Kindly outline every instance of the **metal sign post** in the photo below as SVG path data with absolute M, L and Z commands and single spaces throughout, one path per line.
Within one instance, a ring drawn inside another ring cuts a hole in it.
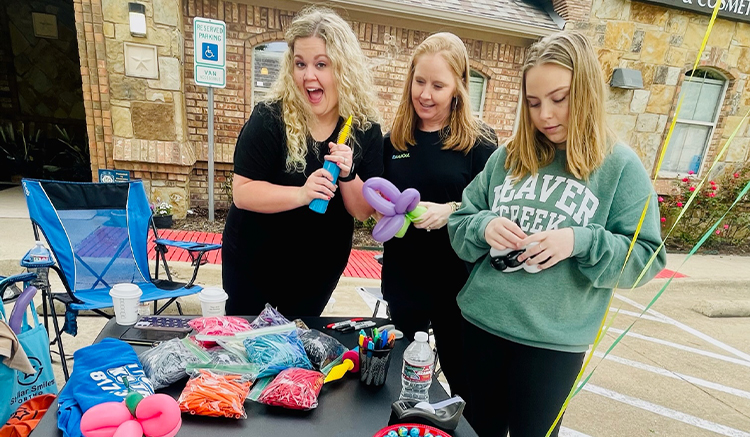
M 194 20 L 194 80 L 197 85 L 208 87 L 208 172 L 207 176 L 208 184 L 208 204 L 209 221 L 214 221 L 214 115 L 213 88 L 224 88 L 226 84 L 226 24 L 222 21 L 197 17 Z

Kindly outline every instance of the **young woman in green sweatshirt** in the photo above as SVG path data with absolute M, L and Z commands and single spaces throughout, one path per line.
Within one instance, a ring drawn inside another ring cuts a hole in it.
M 464 351 L 467 392 L 467 417 L 480 436 L 545 436 L 569 393 L 589 346 L 593 343 L 614 287 L 631 287 L 660 244 L 660 224 L 656 195 L 640 159 L 628 146 L 618 143 L 605 122 L 605 83 L 596 55 L 586 36 L 572 32 L 563 32 L 546 37 L 531 47 L 522 71 L 522 105 L 517 134 L 489 158 L 486 167 L 463 192 L 461 208 L 449 218 L 448 226 L 452 247 L 461 258 L 476 265 L 457 299 L 463 318 Z M 665 266 L 666 254 L 662 249 L 638 285 L 653 278 Z M 623 265 L 647 199 L 651 200 L 638 238 L 624 270 Z

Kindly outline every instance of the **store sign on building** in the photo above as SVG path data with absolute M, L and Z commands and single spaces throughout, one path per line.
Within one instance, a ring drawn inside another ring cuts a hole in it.
M 194 32 L 193 36 L 194 46 L 194 78 L 197 85 L 220 88 L 224 88 L 226 84 L 226 24 L 222 21 L 196 17 L 194 20 Z
M 750 0 L 647 0 L 647 2 L 680 9 L 684 9 L 708 15 L 712 15 L 717 2 L 721 2 L 720 9 L 718 16 L 722 18 L 738 21 L 750 22 Z

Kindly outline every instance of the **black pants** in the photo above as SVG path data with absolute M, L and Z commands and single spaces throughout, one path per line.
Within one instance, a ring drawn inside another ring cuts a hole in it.
M 544 437 L 557 416 L 581 368 L 585 353 L 570 353 L 532 347 L 505 340 L 483 330 L 463 319 L 464 355 L 468 358 L 464 364 L 466 380 L 467 396 L 462 395 L 467 402 L 464 414 L 480 437 L 493 436 L 504 436 L 509 432 L 511 437 Z M 561 420 L 551 436 L 556 437 L 559 431 Z
M 450 386 L 451 393 L 463 395 L 463 361 L 462 335 L 461 312 L 454 298 L 439 299 L 432 297 L 426 297 L 420 300 L 400 300 L 392 299 L 388 300 L 391 318 L 395 326 L 404 333 L 404 337 L 410 342 L 414 340 L 414 333 L 418 331 L 428 332 L 430 326 L 432 328 L 441 369 Z

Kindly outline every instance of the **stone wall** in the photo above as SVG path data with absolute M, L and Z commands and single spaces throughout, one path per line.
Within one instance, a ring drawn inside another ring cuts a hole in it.
M 183 3 L 185 46 L 185 97 L 188 141 L 194 146 L 198 163 L 205 163 L 208 157 L 207 110 L 206 88 L 195 86 L 193 80 L 193 67 L 192 18 L 197 16 L 222 20 L 227 23 L 227 87 L 214 91 L 215 137 L 214 161 L 218 164 L 225 163 L 230 170 L 235 143 L 240 129 L 252 111 L 252 49 L 259 44 L 283 40 L 283 31 L 296 11 L 278 9 L 228 2 L 210 3 L 188 0 Z M 372 60 L 376 87 L 378 91 L 384 131 L 390 127 L 402 93 L 410 55 L 414 49 L 430 32 L 352 20 L 352 26 L 366 55 Z M 464 38 L 471 60 L 471 67 L 488 78 L 483 116 L 483 120 L 496 129 L 500 137 L 507 137 L 511 134 L 516 115 L 520 83 L 519 72 L 525 49 L 521 46 Z M 205 175 L 196 170 L 191 177 L 191 204 L 206 207 L 204 192 L 193 194 L 193 190 L 201 189 Z M 223 199 L 222 183 L 218 180 L 226 175 L 217 170 L 214 194 L 214 199 Z
M 568 23 L 567 28 L 580 29 L 591 37 L 598 51 L 600 61 L 609 80 L 614 68 L 629 68 L 641 71 L 645 89 L 629 90 L 612 88 L 607 108 L 612 124 L 619 136 L 637 151 L 647 169 L 653 171 L 670 125 L 685 73 L 693 68 L 710 17 L 680 10 L 627 0 L 594 0 L 590 21 Z M 720 115 L 707 155 L 702 164 L 704 170 L 712 163 L 718 151 L 750 108 L 750 87 L 746 86 L 750 73 L 750 24 L 721 19 L 717 19 L 699 65 L 719 71 L 729 80 L 724 102 L 721 106 Z M 747 162 L 750 143 L 750 130 L 746 124 L 741 127 L 724 160 L 730 162 Z
M 179 0 L 140 0 L 145 5 L 147 30 L 145 37 L 130 35 L 128 3 L 118 0 L 102 0 L 102 28 L 105 46 L 109 101 L 111 105 L 112 140 L 113 144 L 112 156 L 114 168 L 131 170 L 131 177 L 146 180 L 149 199 L 171 202 L 175 217 L 184 217 L 189 205 L 189 179 L 195 159 L 194 151 L 187 138 L 184 92 L 184 40 L 182 32 L 182 17 Z

